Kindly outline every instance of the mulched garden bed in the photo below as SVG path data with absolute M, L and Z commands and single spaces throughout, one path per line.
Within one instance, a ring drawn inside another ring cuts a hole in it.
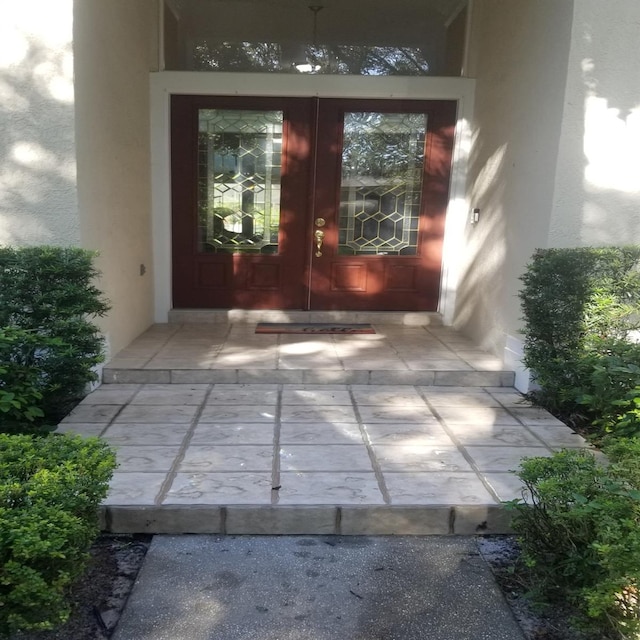
M 143 562 L 151 540 L 151 536 L 103 535 L 97 539 L 90 552 L 91 558 L 87 573 L 72 589 L 71 596 L 73 611 L 67 623 L 53 631 L 23 632 L 14 636 L 11 640 L 108 640 L 114 630 Z

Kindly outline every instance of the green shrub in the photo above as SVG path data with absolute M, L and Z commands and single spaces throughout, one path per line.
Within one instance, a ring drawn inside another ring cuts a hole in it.
M 637 597 L 640 577 L 640 440 L 618 440 L 605 450 L 612 461 L 607 467 L 599 464 L 592 453 L 576 450 L 560 451 L 550 458 L 533 458 L 522 461 L 520 474 L 531 502 L 514 501 L 508 505 L 514 511 L 513 527 L 519 536 L 523 560 L 529 571 L 533 594 L 548 600 L 568 600 L 582 612 L 589 627 L 603 637 L 635 638 L 640 629 L 640 604 Z
M 97 508 L 106 495 L 110 478 L 115 465 L 115 457 L 106 445 L 97 439 L 54 435 L 37 438 L 25 435 L 0 435 L 0 636 L 7 636 L 19 630 L 52 628 L 68 618 L 71 606 L 65 599 L 68 588 L 85 570 L 89 548 L 98 533 Z
M 567 390 L 567 395 L 575 399 L 580 408 L 582 423 L 592 425 L 592 434 L 599 438 L 611 434 L 627 437 L 640 436 L 640 416 L 638 412 L 640 400 L 640 345 L 617 340 L 601 341 L 593 340 L 594 349 L 584 354 L 577 364 L 577 377 L 582 386 Z
M 593 362 L 609 352 L 612 356 L 630 355 L 637 363 L 639 350 L 623 353 L 628 334 L 640 327 L 640 247 L 604 248 L 550 249 L 536 251 L 522 279 L 524 285 L 520 295 L 524 317 L 524 363 L 530 370 L 540 388 L 534 395 L 540 404 L 555 413 L 567 416 L 581 413 L 587 405 L 578 403 L 578 397 L 591 395 L 591 379 Z
M 43 422 L 54 424 L 69 411 L 83 394 L 87 384 L 97 378 L 93 367 L 103 360 L 103 341 L 98 328 L 90 321 L 90 317 L 104 315 L 109 308 L 99 291 L 92 283 L 97 273 L 92 263 L 93 253 L 78 248 L 38 247 L 17 248 L 0 247 L 0 326 L 5 328 L 0 335 L 0 367 L 10 370 L 9 380 L 0 385 L 3 394 L 23 395 L 21 389 L 12 389 L 10 380 L 23 384 L 41 394 L 39 399 L 30 392 L 26 403 L 41 409 Z M 0 412 L 0 431 L 9 431 L 15 428 L 6 422 L 14 417 Z

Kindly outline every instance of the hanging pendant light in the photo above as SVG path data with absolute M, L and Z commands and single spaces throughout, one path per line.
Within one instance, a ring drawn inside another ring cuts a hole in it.
M 315 50 L 317 46 L 317 22 L 318 12 L 323 9 L 323 5 L 311 5 L 307 8 L 313 13 L 313 25 L 312 44 L 309 55 L 306 56 L 305 60 L 294 65 L 297 70 L 302 73 L 314 73 L 320 70 L 321 66 L 318 62 L 316 57 Z

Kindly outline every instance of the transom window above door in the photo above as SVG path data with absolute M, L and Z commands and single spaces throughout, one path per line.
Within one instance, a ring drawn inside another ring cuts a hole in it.
M 467 0 L 313 0 L 164 0 L 164 56 L 166 70 L 237 72 L 300 73 L 394 76 L 462 76 L 467 23 Z

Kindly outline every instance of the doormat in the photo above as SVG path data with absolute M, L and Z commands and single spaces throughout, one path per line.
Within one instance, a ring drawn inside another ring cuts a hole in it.
M 265 323 L 257 323 L 255 333 L 262 334 L 374 334 L 375 330 L 371 324 L 365 323 L 356 324 L 332 323 Z

